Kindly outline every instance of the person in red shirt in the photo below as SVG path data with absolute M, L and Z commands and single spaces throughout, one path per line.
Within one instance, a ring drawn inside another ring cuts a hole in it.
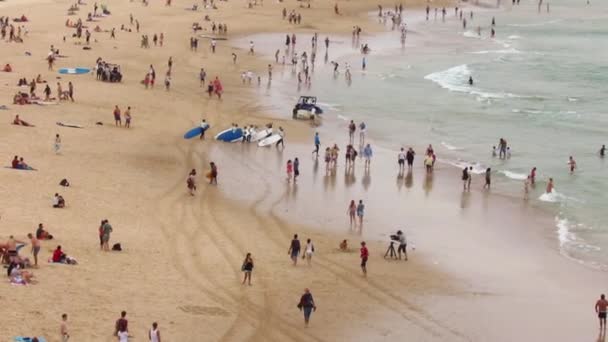
M 61 263 L 65 261 L 65 259 L 66 255 L 62 252 L 61 246 L 57 246 L 56 250 L 53 252 L 52 261 L 55 263 Z
M 12 168 L 17 169 L 19 168 L 19 164 L 18 155 L 17 157 L 16 155 L 12 161 Z
M 363 242 L 361 242 L 360 256 L 361 260 L 361 268 L 363 272 L 363 275 L 366 276 L 367 274 L 366 264 L 368 260 L 369 254 L 369 252 L 366 246 L 366 244 L 363 240 Z

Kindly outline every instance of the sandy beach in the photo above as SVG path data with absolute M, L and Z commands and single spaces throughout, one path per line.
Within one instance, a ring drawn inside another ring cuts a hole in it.
M 67 313 L 70 341 L 114 341 L 113 328 L 122 310 L 127 311 L 130 335 L 134 341 L 147 341 L 152 322 L 158 322 L 163 341 L 385 341 L 390 339 L 421 341 L 579 341 L 597 338 L 593 305 L 607 280 L 605 274 L 564 258 L 554 246 L 556 240 L 539 229 L 555 223 L 551 214 L 533 206 L 476 190 L 468 194 L 459 193 L 458 170 L 439 164 L 431 180 L 418 162 L 410 176 L 397 177 L 393 151 L 377 149 L 370 172 L 366 173 L 358 161 L 354 174 L 345 174 L 341 163 L 335 173 L 326 175 L 324 161 L 311 158 L 313 130 L 309 124 L 292 120 L 290 110 L 283 112 L 262 102 L 256 85 L 241 84 L 241 73 L 250 69 L 263 76 L 269 61 L 232 44 L 233 40 L 261 33 L 295 33 L 307 48 L 314 31 L 347 36 L 356 24 L 368 35 L 384 29 L 367 16 L 378 4 L 365 1 L 338 1 L 341 15 L 334 15 L 334 3 L 311 3 L 312 8 L 299 8 L 300 2 L 266 2 L 248 9 L 245 2 L 216 2 L 218 9 L 185 10 L 193 4 L 175 0 L 170 7 L 159 1 L 144 7 L 140 1 L 107 1 L 111 15 L 85 23 L 92 34 L 89 51 L 64 21 L 85 19 L 93 0 L 68 17 L 69 1 L 29 0 L 25 3 L 8 0 L 0 3 L 0 16 L 28 16 L 23 43 L 4 42 L 0 66 L 10 62 L 12 73 L 0 73 L 1 104 L 0 149 L 4 166 L 10 166 L 13 155 L 22 156 L 37 172 L 0 168 L 0 241 L 13 237 L 28 243 L 19 253 L 31 258 L 28 236 L 41 222 L 56 238 L 43 242 L 33 285 L 13 286 L 6 279 L 0 283 L 0 300 L 6 314 L 0 326 L 0 341 L 12 341 L 15 336 L 43 336 L 48 341 L 60 341 L 61 314 Z M 212 136 L 234 123 L 263 125 L 269 121 L 286 129 L 285 149 L 259 148 L 253 144 L 230 144 L 213 141 Z M 74 84 L 74 100 L 52 105 L 14 105 L 12 99 L 21 78 L 32 79 L 40 74 L 55 92 L 57 82 Z M 93 74 L 58 75 L 58 68 L 93 67 L 97 58 L 119 65 L 124 79 L 119 83 L 98 82 Z M 408 262 L 383 259 L 390 234 L 403 227 L 413 247 Z M 292 235 L 297 233 L 303 243 L 310 237 L 316 248 L 311 267 L 301 260 L 293 267 L 287 253 Z M 228 24 L 227 40 L 218 40 L 216 53 L 211 52 L 209 39 L 199 38 L 198 52 L 188 49 L 189 37 L 209 34 L 211 21 Z M 350 199 L 365 199 L 368 213 L 362 230 L 350 230 L 346 210 Z M 307 329 L 296 306 L 305 287 L 310 289 L 318 307 Z M 100 252 L 98 229 L 102 219 L 108 219 L 113 227 L 110 244 L 120 242 L 123 252 Z M 323 144 L 345 145 L 348 139 L 345 127 L 319 126 Z M 205 68 L 208 82 L 219 76 L 225 89 L 221 99 L 208 96 L 198 79 L 200 68 Z M 300 155 L 302 173 L 296 186 L 285 184 L 285 161 Z M 211 127 L 205 141 L 182 139 L 184 133 L 205 118 Z M 249 251 L 256 262 L 251 286 L 242 285 L 241 263 Z M 131 128 L 115 127 L 112 114 L 114 107 L 131 108 Z M 358 246 L 361 240 L 367 240 L 371 254 L 367 279 L 361 275 Z M 58 244 L 78 265 L 47 263 Z M 141 35 L 164 34 L 164 45 L 140 48 Z M 281 19 L 282 8 L 302 13 L 302 23 L 294 26 Z M 213 160 L 219 167 L 218 186 L 208 185 L 204 176 Z M 198 171 L 196 195 L 189 196 L 185 179 L 193 167 Z M 151 64 L 156 69 L 157 83 L 151 90 L 140 84 Z M 51 44 L 61 53 L 51 72 L 45 59 Z M 163 83 L 169 57 L 173 59 L 171 90 L 165 90 Z M 66 208 L 51 207 L 55 192 L 65 197 Z M 36 127 L 10 125 L 16 114 Z M 56 133 L 62 137 L 60 153 L 52 151 Z M 129 22 L 130 13 L 141 25 L 139 34 Z M 339 251 L 338 244 L 348 238 L 350 251 Z M 204 30 L 192 35 L 191 23 L 199 22 Z M 80 125 L 84 128 L 60 127 L 57 122 Z M 419 11 L 424 1 L 406 3 Z M 58 185 L 64 177 L 72 184 L 68 188 Z M 415 147 L 421 153 L 428 142 L 420 142 Z M 107 33 L 91 31 L 96 24 Z M 116 28 L 116 39 L 110 37 L 110 29 Z M 481 189 L 481 175 L 473 183 Z M 133 32 L 118 30 L 122 24 Z

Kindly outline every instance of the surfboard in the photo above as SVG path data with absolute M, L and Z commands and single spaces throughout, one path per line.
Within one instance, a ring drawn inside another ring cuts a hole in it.
M 84 128 L 83 126 L 75 124 L 65 123 L 60 122 L 56 122 L 56 123 L 58 126 L 74 128 Z
M 34 338 L 19 336 L 15 337 L 14 336 L 14 341 L 17 342 L 31 342 L 33 339 Z M 42 337 L 37 337 L 38 341 L 41 342 L 46 342 L 46 339 Z
M 86 74 L 90 72 L 90 69 L 88 68 L 81 67 L 77 67 L 75 68 L 61 68 L 57 71 L 61 74 Z
M 195 137 L 200 136 L 201 133 L 207 130 L 207 129 L 211 127 L 208 124 L 207 126 L 203 128 L 204 127 L 199 126 L 192 129 L 188 131 L 184 134 L 184 139 L 190 139 Z
M 266 138 L 272 134 L 272 129 L 270 128 L 257 132 L 251 136 L 251 141 L 254 142 L 255 142 Z
M 241 141 L 243 138 L 243 130 L 240 128 L 229 128 L 217 134 L 215 137 L 216 140 L 228 142 L 234 142 Z
M 268 137 L 259 141 L 258 146 L 261 147 L 269 146 L 276 143 L 277 142 L 281 139 L 281 136 L 277 133 L 275 133 Z

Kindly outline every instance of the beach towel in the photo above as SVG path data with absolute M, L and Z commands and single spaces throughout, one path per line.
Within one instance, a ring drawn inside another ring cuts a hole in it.
M 56 122 L 56 123 L 58 126 L 74 128 L 83 128 L 83 126 L 75 124 L 64 123 L 60 122 Z
M 14 338 L 14 341 L 17 342 L 31 342 L 33 339 L 33 337 L 26 337 L 18 336 Z M 37 337 L 38 341 L 41 342 L 47 342 L 47 340 L 45 338 L 41 337 Z
M 21 276 L 17 276 L 9 279 L 9 281 L 11 285 L 16 286 L 27 286 L 27 283 L 23 280 Z
M 31 167 L 27 169 L 14 168 L 11 166 L 5 166 L 5 168 L 21 171 L 37 171 L 37 169 L 31 168 Z

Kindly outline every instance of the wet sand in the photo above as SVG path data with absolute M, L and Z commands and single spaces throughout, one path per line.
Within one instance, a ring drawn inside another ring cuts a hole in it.
M 38 283 L 26 287 L 0 286 L 0 295 L 6 312 L 0 337 L 3 341 L 17 335 L 43 335 L 50 341 L 57 341 L 60 315 L 68 312 L 72 340 L 112 341 L 113 323 L 122 309 L 128 311 L 130 333 L 142 341 L 153 320 L 159 322 L 164 340 L 346 341 L 406 338 L 423 341 L 442 340 L 513 340 L 509 331 L 517 329 L 522 339 L 569 340 L 592 337 L 595 326 L 590 306 L 606 276 L 567 262 L 552 247 L 556 241 L 539 233 L 535 225 L 548 224 L 551 218 L 519 204 L 477 194 L 461 197 L 455 172 L 440 167 L 429 190 L 421 169 L 415 169 L 411 188 L 397 184 L 391 152 L 377 151 L 368 180 L 358 164 L 355 179 L 345 180 L 341 166 L 335 176 L 324 177 L 322 162 L 315 173 L 309 145 L 296 143 L 311 140 L 312 130 L 304 123 L 270 119 L 288 130 L 287 148 L 281 153 L 246 145 L 182 140 L 181 135 L 199 122 L 202 112 L 216 133 L 233 122 L 262 124 L 269 121 L 263 103 L 256 102 L 256 94 L 240 84 L 240 72 L 247 68 L 265 73 L 266 60 L 256 59 L 220 40 L 217 54 L 211 55 L 205 39 L 199 41 L 199 53 L 191 53 L 187 48 L 190 24 L 208 13 L 215 20 L 228 23 L 230 37 L 255 32 L 292 31 L 292 26 L 279 20 L 282 4 L 269 4 L 248 11 L 241 3 L 219 3 L 220 11 L 183 11 L 184 3 L 168 8 L 157 2 L 146 8 L 137 2 L 108 4 L 113 14 L 97 23 L 104 29 L 128 24 L 128 12 L 140 20 L 143 34 L 165 33 L 165 48 L 139 49 L 139 34 L 117 31 L 117 41 L 111 41 L 108 33 L 94 34 L 91 52 L 60 38 L 73 32 L 63 26 L 70 3 L 64 1 L 28 9 L 6 7 L 11 18 L 25 13 L 32 21 L 24 44 L 12 46 L 1 62 L 11 62 L 13 74 L 0 73 L 0 86 L 10 110 L 2 112 L 4 124 L 0 124 L 0 150 L 8 166 L 13 155 L 20 155 L 40 171 L 28 172 L 2 169 L 0 235 L 3 239 L 12 234 L 21 240 L 41 222 L 58 239 L 43 243 L 41 268 L 34 271 Z M 43 57 L 52 43 L 70 57 L 59 60 L 56 67 L 92 66 L 97 56 L 121 65 L 125 77 L 122 84 L 101 83 L 89 75 L 61 77 L 64 89 L 70 79 L 74 84 L 76 102 L 43 107 L 9 105 L 18 78 L 42 74 L 55 91 L 56 73 L 47 71 Z M 354 19 L 367 29 L 375 25 L 362 19 L 373 4 L 351 2 L 339 4 L 346 15 L 335 21 L 331 3 L 310 11 L 302 9 L 303 23 L 297 31 L 349 32 Z M 403 221 L 409 239 L 417 247 L 406 264 L 382 260 L 386 235 L 394 231 Z M 302 239 L 313 238 L 316 251 L 312 266 L 292 267 L 286 253 L 291 235 L 297 232 Z M 187 195 L 185 179 L 190 168 L 205 173 L 209 161 L 218 163 L 220 175 L 218 188 L 200 183 L 195 197 Z M 364 197 L 368 212 L 362 237 L 349 230 L 345 213 L 348 199 Z M 226 90 L 223 101 L 209 100 L 197 83 L 198 68 L 206 67 L 209 79 L 219 74 Z M 120 242 L 125 250 L 119 253 L 101 253 L 98 248 L 97 224 L 106 217 L 114 227 L 111 243 Z M 307 330 L 296 305 L 304 287 L 310 287 L 319 308 Z M 284 185 L 284 160 L 301 154 L 302 172 L 297 189 Z M 133 121 L 131 130 L 112 126 L 113 105 L 132 106 Z M 80 262 L 78 266 L 54 265 L 44 262 L 58 243 Z M 372 240 L 368 279 L 361 278 L 357 246 L 361 239 Z M 252 252 L 256 264 L 252 287 L 242 286 L 240 266 L 246 252 Z M 156 65 L 158 88 L 146 91 L 139 83 L 150 64 Z M 161 84 L 168 56 L 174 58 L 173 89 L 166 93 Z M 65 210 L 50 207 L 53 193 L 60 192 L 68 202 Z M 62 134 L 62 155 L 52 153 L 53 134 Z M 9 125 L 15 114 L 37 126 L 30 128 Z M 337 252 L 337 244 L 348 237 L 353 253 Z M 57 127 L 57 120 L 85 125 L 82 130 Z M 56 184 L 64 177 L 73 185 L 67 190 Z M 238 66 L 233 66 L 229 55 L 235 50 L 239 56 Z

